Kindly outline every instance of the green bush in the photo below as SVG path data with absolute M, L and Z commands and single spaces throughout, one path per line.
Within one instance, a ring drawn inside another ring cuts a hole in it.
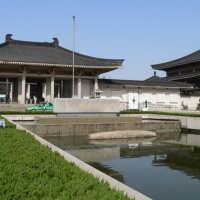
M 196 113 L 186 113 L 170 112 L 154 111 L 140 111 L 137 110 L 133 111 L 122 111 L 118 114 L 151 114 L 166 115 L 180 116 L 195 117 L 200 117 L 200 114 Z
M 51 114 L 49 115 L 56 114 L 52 112 L 54 111 L 0 111 L 0 115 L 23 115 L 21 114 L 26 115 L 30 115 L 34 114 L 34 115 L 36 114 L 41 115 L 45 115 L 43 114 L 47 115 Z

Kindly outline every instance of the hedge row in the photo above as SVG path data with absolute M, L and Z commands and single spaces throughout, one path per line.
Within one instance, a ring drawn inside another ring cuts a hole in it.
M 154 111 L 144 111 L 132 110 L 134 111 L 128 110 L 130 111 L 122 111 L 118 114 L 151 114 L 166 115 L 180 116 L 195 117 L 200 117 L 200 114 L 196 113 L 188 113 L 184 112 L 186 113 L 171 112 Z
M 6 115 L 4 114 L 9 115 L 23 115 L 21 114 L 26 115 L 32 115 L 33 114 L 34 115 L 36 114 L 41 115 L 45 115 L 43 114 L 47 115 L 51 114 L 49 115 L 56 114 L 52 112 L 54 111 L 0 111 L 0 115 Z
M 187 112 L 186 114 L 186 112 L 182 113 L 174 112 L 170 112 L 154 111 L 145 111 L 133 110 L 129 110 L 127 111 L 120 111 L 119 115 L 120 114 L 150 114 L 167 115 L 181 116 L 194 117 L 200 117 L 200 114 L 196 113 L 191 113 Z M 0 115 L 23 115 L 21 114 L 26 115 L 45 115 L 43 114 L 48 115 L 49 115 L 56 114 L 52 112 L 54 111 L 20 111 L 22 112 L 18 111 L 0 111 Z
M 75 166 L 75 164 L 67 162 L 60 154 L 53 152 L 47 147 L 42 145 L 30 135 L 23 131 L 15 129 L 13 125 L 6 121 L 6 128 L 1 128 L 0 131 L 0 199 L 7 199 L 18 200 L 29 199 L 66 200 L 70 199 L 83 200 L 94 200 L 98 199 L 107 200 L 118 199 L 125 200 L 130 199 L 121 192 L 109 188 L 109 184 L 99 180 L 88 173 Z

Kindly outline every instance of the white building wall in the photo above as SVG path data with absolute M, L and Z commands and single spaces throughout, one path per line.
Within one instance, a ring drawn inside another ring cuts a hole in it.
M 165 91 L 156 91 L 156 104 L 163 105 L 167 104 L 166 103 L 166 96 Z
M 199 104 L 200 102 L 199 103 L 200 96 L 181 96 L 180 99 L 180 107 L 183 101 L 183 104 L 188 106 L 188 110 L 196 110 L 198 102 Z
M 122 90 L 111 90 L 111 95 L 112 99 L 117 99 L 122 100 Z
M 179 107 L 180 105 L 180 93 L 178 92 L 173 91 L 169 92 L 169 105 L 176 107 Z
M 146 101 L 149 103 L 153 104 L 155 102 L 152 101 L 153 97 L 152 99 L 152 93 L 151 92 L 146 90 L 147 91 L 141 91 L 140 94 L 140 103 L 144 103 Z
M 122 90 L 122 100 L 124 101 L 128 101 L 127 92 L 126 90 Z
M 84 98 L 90 98 L 91 94 L 89 93 L 91 93 L 90 90 L 90 80 L 86 80 L 82 79 L 81 82 L 81 97 Z
M 111 96 L 110 91 L 111 93 L 110 89 L 105 88 L 103 91 L 102 90 L 101 88 L 100 90 L 102 91 L 101 97 L 102 98 L 111 98 Z
M 177 110 L 181 110 L 181 102 L 184 101 L 188 106 L 192 108 L 192 107 L 196 109 L 196 107 L 200 97 L 180 97 L 180 91 L 177 87 L 177 89 L 147 88 L 134 89 L 121 88 L 121 86 L 113 88 L 112 87 L 112 86 L 103 87 L 99 85 L 100 90 L 103 91 L 101 97 L 102 98 L 109 98 L 116 99 L 116 98 L 120 100 L 122 107 L 123 110 L 129 109 L 129 93 L 132 92 L 137 92 L 138 94 L 138 106 L 141 110 L 144 106 L 146 100 L 148 103 L 148 109 L 151 110 L 165 110 L 170 109 Z

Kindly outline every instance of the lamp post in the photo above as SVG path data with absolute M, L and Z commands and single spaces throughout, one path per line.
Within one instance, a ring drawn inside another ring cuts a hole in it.
M 74 98 L 74 58 L 75 44 L 75 16 L 73 16 L 73 37 L 72 35 L 73 39 L 73 74 L 72 87 L 72 98 Z

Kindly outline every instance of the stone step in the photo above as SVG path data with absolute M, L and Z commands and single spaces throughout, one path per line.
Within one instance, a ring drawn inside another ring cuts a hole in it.
M 0 111 L 25 111 L 25 108 L 30 105 L 32 104 L 0 104 Z

